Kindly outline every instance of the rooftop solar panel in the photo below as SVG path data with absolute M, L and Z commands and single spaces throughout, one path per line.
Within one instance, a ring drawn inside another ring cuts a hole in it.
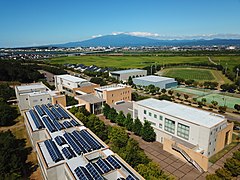
M 98 160 L 96 163 L 103 172 L 106 173 L 112 170 L 111 169 L 101 158 L 99 159 Z
M 32 118 L 35 125 L 38 129 L 40 129 L 44 128 L 44 126 L 42 122 L 35 112 L 33 110 L 29 110 L 30 115 Z
M 62 156 L 55 143 L 51 140 L 47 140 L 45 141 L 44 142 L 44 143 L 50 155 L 50 156 L 54 162 L 59 162 L 57 161 L 63 160 L 63 156 Z
M 103 176 L 102 178 L 101 174 L 99 174 L 99 173 L 92 164 L 93 163 L 88 163 L 86 166 L 87 169 L 94 178 L 96 180 L 103 180 Z

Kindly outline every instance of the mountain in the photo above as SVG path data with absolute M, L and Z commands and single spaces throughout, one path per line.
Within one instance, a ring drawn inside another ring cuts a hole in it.
M 86 47 L 107 46 L 121 47 L 126 46 L 191 46 L 204 45 L 208 46 L 215 45 L 235 45 L 240 46 L 240 39 L 215 39 L 207 40 L 203 39 L 183 40 L 162 40 L 143 37 L 133 36 L 125 34 L 119 34 L 117 35 L 108 35 L 94 38 L 87 40 L 76 42 L 69 42 L 69 43 L 53 45 L 53 46 L 62 47 Z

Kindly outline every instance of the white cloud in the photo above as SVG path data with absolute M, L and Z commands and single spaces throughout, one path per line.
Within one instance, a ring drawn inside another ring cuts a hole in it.
M 99 34 L 97 35 L 93 35 L 92 38 L 100 37 L 104 35 Z
M 146 32 L 127 32 L 123 34 L 126 34 L 134 36 L 149 37 L 159 37 L 160 35 L 156 33 Z

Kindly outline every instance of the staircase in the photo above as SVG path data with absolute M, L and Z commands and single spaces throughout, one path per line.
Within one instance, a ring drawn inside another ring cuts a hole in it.
M 177 146 L 177 143 L 173 143 L 175 144 L 172 144 L 172 149 L 178 152 L 190 163 L 197 169 L 202 173 L 203 172 L 205 172 L 203 170 L 198 163 L 191 158 L 184 150 Z

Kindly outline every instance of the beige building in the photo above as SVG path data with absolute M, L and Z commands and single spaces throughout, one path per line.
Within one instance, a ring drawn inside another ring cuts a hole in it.
M 53 180 L 84 180 L 82 179 L 91 180 L 96 179 L 100 180 L 125 179 L 132 179 L 141 180 L 144 178 L 139 174 L 120 157 L 108 148 L 109 147 L 90 130 L 83 125 L 75 116 L 59 105 L 44 104 L 40 106 L 37 105 L 24 113 L 24 117 L 27 131 L 34 149 L 36 152 L 39 165 L 41 172 L 42 178 L 46 180 L 48 179 Z
M 66 100 L 65 95 L 61 95 L 59 91 L 52 91 L 42 83 L 40 82 L 41 83 L 36 83 L 26 84 L 19 86 L 15 86 L 15 91 L 18 102 L 19 109 L 22 111 L 31 109 L 33 107 L 36 105 L 46 104 L 48 103 L 52 103 L 57 104 L 55 103 L 61 104 L 64 106 L 66 106 Z
M 180 158 L 189 162 L 200 171 L 207 171 L 208 167 L 208 159 L 215 154 L 231 143 L 232 141 L 233 123 L 228 123 L 226 118 L 221 115 L 180 104 L 167 101 L 162 101 L 151 98 L 136 102 L 133 103 L 133 119 L 139 118 L 143 122 L 146 120 L 150 122 L 156 134 L 156 140 L 163 144 L 163 149 L 175 155 Z
M 95 94 L 96 96 L 105 100 L 106 100 L 106 103 L 110 105 L 113 104 L 123 101 L 127 101 L 125 102 L 131 101 L 131 87 L 126 85 L 120 84 L 114 84 L 112 85 L 104 86 L 97 88 L 95 88 Z

